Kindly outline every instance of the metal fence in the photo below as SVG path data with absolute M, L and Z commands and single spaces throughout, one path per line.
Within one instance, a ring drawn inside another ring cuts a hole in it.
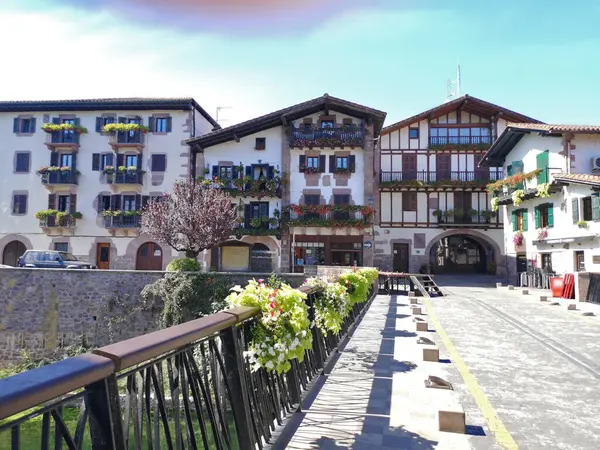
M 251 340 L 258 310 L 254 308 L 235 308 L 152 333 L 97 349 L 92 352 L 19 374 L 0 381 L 0 449 L 87 449 L 98 450 L 203 448 L 208 449 L 249 449 L 262 448 L 273 440 L 274 432 L 290 414 L 300 410 L 303 397 L 307 394 L 314 379 L 323 373 L 335 350 L 368 303 L 356 304 L 344 323 L 340 334 L 324 334 L 316 327 L 312 327 L 312 349 L 307 351 L 303 362 L 294 361 L 290 371 L 281 375 L 261 369 L 252 371 L 245 353 Z M 314 322 L 313 302 L 320 291 L 301 288 L 308 295 L 309 319 Z

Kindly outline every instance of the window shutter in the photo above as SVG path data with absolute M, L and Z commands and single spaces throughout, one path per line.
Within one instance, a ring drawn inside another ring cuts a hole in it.
M 48 199 L 48 209 L 55 209 L 56 207 L 56 194 L 49 194 Z
M 136 210 L 140 210 L 141 209 L 142 201 L 142 196 L 139 194 L 135 196 L 135 208 Z
M 28 173 L 29 171 L 29 153 L 17 153 L 16 158 L 16 163 L 15 172 L 20 173 Z
M 534 211 L 535 223 L 535 227 L 536 229 L 541 228 L 541 211 L 539 206 L 537 207 L 535 207 Z
M 117 132 L 117 142 L 120 143 L 125 143 L 127 139 L 127 132 Z M 118 117 L 118 123 L 126 123 L 126 118 L 124 117 Z
M 166 155 L 152 155 L 152 171 L 163 172 L 166 170 Z
M 167 132 L 171 132 L 172 130 L 172 116 L 171 118 L 170 116 L 166 118 L 166 130 Z
M 537 168 L 543 171 L 537 176 L 537 180 L 538 184 L 544 183 L 548 183 L 548 176 L 547 171 L 549 154 L 548 150 L 536 155 L 536 160 Z
M 269 215 L 269 203 L 265 202 L 261 202 L 263 203 L 260 203 L 260 217 L 268 217 Z
M 155 132 L 156 131 L 154 126 L 155 122 L 154 117 L 149 117 L 148 122 L 149 131 L 151 132 Z
M 576 199 L 572 199 L 572 216 L 573 222 L 574 224 L 578 222 L 579 220 L 579 200 L 577 197 Z
M 302 172 L 303 172 L 302 167 L 306 165 L 306 156 L 304 155 L 300 155 L 299 158 L 299 171 Z
M 245 168 L 245 172 L 246 176 L 251 176 L 251 178 L 253 174 L 252 173 L 252 166 L 246 166 Z
M 214 165 L 213 167 L 212 165 L 212 175 L 213 177 L 217 177 L 219 174 L 219 166 Z
M 547 206 L 547 212 L 548 224 L 548 228 L 552 228 L 554 226 L 553 207 L 553 203 L 548 203 Z
M 138 170 L 141 170 L 142 168 L 142 159 L 143 161 L 142 155 L 138 155 L 138 157 L 136 159 L 136 166 Z
M 71 167 L 73 171 L 76 170 L 77 164 L 77 152 L 73 152 L 72 154 L 72 158 Z
M 111 198 L 111 210 L 113 210 L 115 211 L 120 209 L 121 205 L 121 196 L 119 195 L 112 195 Z
M 50 155 L 50 165 L 53 166 L 58 166 L 58 159 L 59 155 L 58 152 L 54 152 L 53 150 Z
M 141 209 L 143 209 L 148 205 L 150 198 L 151 197 L 147 195 L 143 195 L 141 199 Z
M 13 133 L 18 133 L 19 131 L 19 126 L 20 120 L 17 116 L 17 118 L 14 118 L 13 123 Z
M 69 213 L 73 213 L 77 211 L 77 194 L 71 194 L 70 197 L 69 209 Z
M 516 211 L 512 211 L 511 215 L 512 219 L 512 224 L 513 232 L 519 231 L 518 230 L 518 216 Z
M 355 159 L 356 159 L 355 155 L 351 155 L 350 157 L 349 155 L 349 167 L 351 171 L 352 172 L 354 173 L 356 169 L 355 165 L 356 165 Z
M 319 172 L 324 173 L 326 168 L 326 157 L 325 155 L 321 155 L 320 157 L 319 155 Z
M 30 121 L 30 127 L 29 132 L 31 133 L 35 133 L 36 127 L 36 118 L 31 118 Z
M 274 177 L 274 166 L 271 166 L 271 164 L 268 168 L 268 173 L 267 178 L 269 179 L 273 179 Z
M 124 165 L 124 155 L 120 154 L 117 154 L 116 159 L 116 163 L 117 167 L 120 167 Z
M 27 195 L 20 195 L 19 198 L 18 209 L 18 213 L 21 214 L 25 214 L 27 210 L 27 199 L 28 199 Z
M 99 132 L 99 134 L 102 130 L 103 122 L 103 118 L 101 117 L 96 117 L 96 132 Z
M 252 212 L 252 207 L 250 204 L 246 204 L 245 206 L 244 204 L 244 218 L 245 228 L 247 229 L 251 228 L 250 223 Z
M 507 176 L 509 176 L 513 175 L 513 167 L 514 166 L 510 165 L 508 166 L 507 167 Z
M 335 165 L 336 160 L 334 159 L 336 158 L 335 155 L 330 155 L 329 160 L 329 173 L 334 173 Z
M 528 231 L 528 211 L 527 209 L 523 209 L 521 212 L 523 219 L 523 231 Z
M 110 153 L 106 155 L 106 165 L 110 165 L 113 166 L 114 160 L 114 155 L 111 153 Z
M 596 221 L 600 220 L 600 193 L 593 193 L 591 196 L 592 216 L 592 220 Z
M 93 153 L 92 156 L 92 171 L 99 171 L 100 169 L 100 154 L 98 153 Z
M 52 132 L 51 135 L 51 142 L 53 143 L 57 143 L 59 142 L 59 138 L 61 134 L 60 132 Z M 60 118 L 56 118 L 56 117 L 52 119 L 52 123 L 55 124 L 60 124 Z
M 97 197 L 97 207 L 96 209 L 98 213 L 101 213 L 103 210 L 103 195 L 101 194 L 100 193 Z

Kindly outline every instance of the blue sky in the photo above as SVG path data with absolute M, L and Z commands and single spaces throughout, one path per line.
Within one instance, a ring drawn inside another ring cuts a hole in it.
M 221 113 L 223 127 L 327 93 L 388 112 L 388 124 L 444 102 L 447 79 L 454 77 L 458 57 L 462 71 L 462 91 L 547 122 L 600 124 L 600 2 L 584 0 L 551 2 L 523 0 L 506 2 L 410 0 L 253 0 L 61 0 L 4 0 L 0 5 L 0 38 L 4 45 L 0 100 L 145 96 L 192 96 L 214 116 L 217 105 L 234 107 Z

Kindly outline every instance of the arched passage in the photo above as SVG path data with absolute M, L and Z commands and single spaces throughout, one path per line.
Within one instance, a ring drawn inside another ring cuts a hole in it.
M 4 248 L 2 255 L 2 264 L 8 265 L 16 267 L 17 265 L 18 258 L 24 254 L 27 249 L 23 242 L 15 240 L 8 243 Z
M 159 271 L 162 270 L 163 251 L 159 245 L 153 242 L 147 242 L 138 247 L 136 258 L 136 270 L 155 270 Z
M 256 243 L 251 246 L 250 252 L 250 270 L 253 272 L 271 272 L 273 267 L 273 253 L 268 246 L 262 243 Z

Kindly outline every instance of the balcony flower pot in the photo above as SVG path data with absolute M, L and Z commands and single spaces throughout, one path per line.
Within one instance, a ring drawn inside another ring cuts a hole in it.
M 496 216 L 496 211 L 486 210 L 481 213 L 484 218 L 486 223 L 490 223 L 491 219 L 492 218 Z
M 104 167 L 103 172 L 105 174 L 113 174 L 115 173 L 115 169 L 114 166 L 112 166 L 108 165 Z
M 438 223 L 442 223 L 443 217 L 443 212 L 439 209 L 437 209 L 433 211 L 433 216 L 437 218 L 438 222 Z
M 39 175 L 45 174 L 49 172 L 49 167 L 45 166 L 41 167 L 38 169 L 37 174 L 41 174 Z

